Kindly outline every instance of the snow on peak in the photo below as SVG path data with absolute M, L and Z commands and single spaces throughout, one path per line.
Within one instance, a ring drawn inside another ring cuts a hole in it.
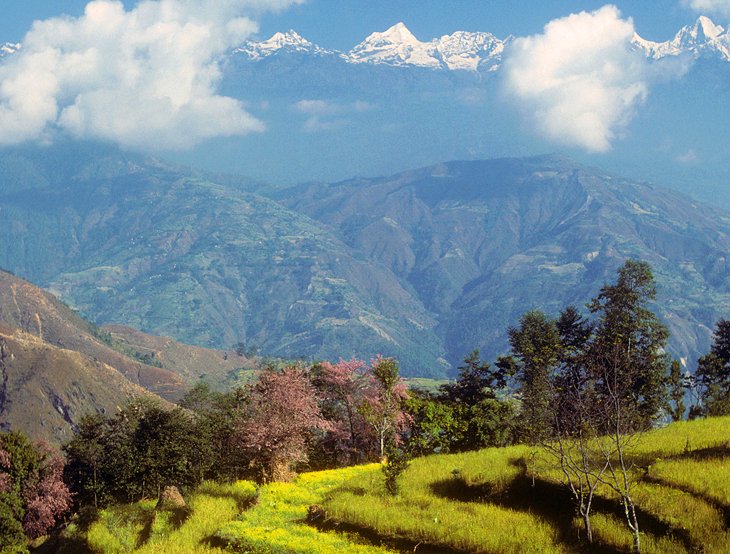
M 401 21 L 383 32 L 373 33 L 350 51 L 346 58 L 351 63 L 368 63 L 401 66 L 411 65 L 420 67 L 475 71 L 482 67 L 490 71 L 498 68 L 505 42 L 498 39 L 489 33 L 483 33 L 460 31 L 426 42 L 419 41 Z
M 716 38 L 726 30 L 722 26 L 715 24 L 712 20 L 705 16 L 700 16 L 694 26 L 692 34 L 696 40 L 700 40 L 703 38 L 706 40 L 711 40 Z
M 419 40 L 402 21 L 381 32 L 374 32 L 347 53 L 325 49 L 303 38 L 294 29 L 284 33 L 277 33 L 267 40 L 260 42 L 249 41 L 233 52 L 243 53 L 254 62 L 280 52 L 296 52 L 322 56 L 329 55 L 337 56 L 351 64 L 363 63 L 396 66 L 412 66 L 424 68 L 489 72 L 499 69 L 505 47 L 513 38 L 500 39 L 489 33 L 460 31 L 425 42 Z M 683 27 L 672 40 L 661 42 L 649 41 L 634 33 L 632 44 L 649 58 L 660 59 L 666 56 L 718 57 L 730 62 L 730 32 L 707 17 L 701 15 L 694 24 Z M 5 51 L 0 49 L 0 56 L 5 55 Z
M 398 22 L 384 32 L 371 34 L 368 38 L 374 38 L 376 37 L 384 40 L 388 40 L 395 43 L 402 43 L 419 44 L 418 40 L 406 26 L 403 22 Z
M 726 61 L 730 61 L 730 34 L 721 26 L 716 24 L 709 18 L 701 15 L 694 24 L 682 27 L 671 41 L 661 42 L 653 42 L 634 35 L 633 44 L 647 54 L 650 58 L 659 59 L 668 56 L 690 55 L 695 58 L 705 55 L 718 56 Z
M 233 51 L 236 53 L 242 53 L 248 55 L 251 60 L 259 60 L 281 51 L 312 53 L 318 55 L 323 55 L 331 52 L 320 47 L 304 38 L 294 30 L 290 30 L 285 33 L 277 32 L 267 40 L 259 42 L 249 41 L 245 42 L 241 47 Z
M 491 71 L 498 69 L 506 42 L 498 39 L 492 34 L 484 32 L 474 32 L 458 31 L 450 35 L 444 35 L 435 41 L 436 48 L 445 64 L 450 69 L 461 69 L 475 71 L 481 67 Z
M 422 67 L 437 68 L 441 66 L 434 44 L 421 42 L 408 30 L 404 23 L 400 22 L 383 32 L 374 32 L 349 52 L 347 59 L 350 63 L 366 63 L 396 65 L 396 66 L 411 65 Z

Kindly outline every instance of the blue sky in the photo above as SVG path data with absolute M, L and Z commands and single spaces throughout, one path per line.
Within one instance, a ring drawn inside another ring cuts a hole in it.
M 532 0 L 370 0 L 366 2 L 345 0 L 310 0 L 303 5 L 296 6 L 277 14 L 264 15 L 260 20 L 262 37 L 267 37 L 277 31 L 293 28 L 309 39 L 329 48 L 349 49 L 373 31 L 383 30 L 401 19 L 422 41 L 458 30 L 489 31 L 501 38 L 509 34 L 522 36 L 539 32 L 548 21 L 574 12 L 597 9 L 608 2 L 602 1 L 573 1 L 567 0 L 538 2 Z M 659 41 L 670 39 L 680 27 L 693 21 L 697 14 L 676 0 L 660 1 L 613 1 L 625 17 L 633 17 L 637 31 L 646 38 Z M 0 41 L 20 41 L 34 20 L 65 14 L 76 16 L 83 12 L 87 0 L 0 0 Z M 125 5 L 130 6 L 135 3 L 127 1 Z M 718 23 L 726 24 L 721 18 Z
M 501 39 L 510 34 L 531 39 L 515 40 L 505 55 L 499 94 L 534 135 L 546 140 L 544 148 L 552 149 L 557 145 L 606 154 L 641 124 L 628 125 L 639 116 L 650 116 L 653 106 L 646 101 L 662 91 L 663 82 L 683 77 L 684 63 L 670 62 L 659 70 L 628 48 L 634 29 L 646 39 L 662 41 L 671 39 L 681 26 L 693 23 L 701 12 L 686 5 L 714 7 L 713 20 L 724 25 L 730 18 L 730 0 L 619 1 L 607 6 L 603 1 L 465 0 L 310 0 L 298 6 L 296 0 L 166 0 L 126 1 L 126 9 L 111 0 L 99 0 L 87 6 L 87 0 L 0 0 L 0 41 L 21 41 L 35 20 L 48 20 L 33 29 L 20 53 L 0 63 L 0 146 L 35 141 L 52 142 L 57 135 L 109 141 L 126 148 L 147 152 L 187 151 L 212 139 L 240 138 L 249 144 L 264 144 L 272 121 L 292 121 L 292 105 L 272 107 L 269 98 L 257 105 L 219 92 L 221 56 L 247 38 L 262 38 L 292 28 L 323 47 L 348 50 L 368 35 L 402 21 L 423 41 L 459 30 L 492 32 Z M 339 113 L 345 109 L 331 98 L 295 97 Z M 260 6 L 258 36 L 244 12 L 254 4 Z M 702 153 L 692 144 L 675 151 L 686 159 L 700 160 Z M 277 5 L 290 7 L 274 14 L 264 10 Z M 302 144 L 312 139 L 302 128 Z

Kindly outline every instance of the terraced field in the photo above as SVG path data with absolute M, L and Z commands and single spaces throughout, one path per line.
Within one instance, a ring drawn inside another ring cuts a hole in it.
M 574 516 L 572 499 L 562 485 L 553 459 L 543 452 L 522 445 L 460 454 L 430 456 L 414 460 L 400 478 L 401 493 L 394 497 L 386 493 L 379 464 L 301 474 L 293 483 L 272 483 L 260 486 L 244 481 L 229 485 L 206 483 L 189 497 L 188 508 L 182 516 L 156 511 L 152 500 L 108 509 L 84 532 L 73 526 L 66 533 L 77 549 L 84 541 L 92 553 L 213 553 L 232 552 L 295 553 L 476 552 L 489 553 L 554 552 L 623 552 L 631 550 L 632 540 L 617 499 L 607 487 L 599 489 L 592 516 L 595 544 L 589 548 L 584 541 L 581 521 Z M 730 552 L 730 416 L 675 424 L 640 436 L 631 451 L 636 482 L 631 489 L 640 521 L 643 553 Z

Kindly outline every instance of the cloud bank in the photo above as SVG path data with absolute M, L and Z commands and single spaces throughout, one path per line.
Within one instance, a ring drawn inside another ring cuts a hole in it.
M 717 15 L 723 17 L 730 18 L 730 0 L 683 0 L 682 4 L 702 14 L 708 14 Z
M 609 150 L 614 139 L 621 134 L 635 113 L 636 108 L 647 98 L 649 87 L 648 61 L 630 47 L 634 29 L 631 19 L 623 20 L 617 7 L 609 5 L 591 13 L 583 12 L 552 21 L 545 26 L 542 34 L 516 39 L 504 54 L 505 86 L 508 97 L 514 99 L 530 122 L 540 134 L 568 146 L 577 146 L 593 152 L 603 152 Z
M 240 101 L 216 94 L 221 75 L 218 62 L 222 54 L 248 37 L 258 29 L 251 17 L 264 11 L 281 9 L 304 0 L 144 0 L 128 11 L 117 0 L 95 0 L 88 3 L 82 16 L 77 18 L 61 17 L 35 22 L 23 41 L 23 49 L 0 64 L 0 146 L 34 140 L 48 140 L 60 131 L 79 137 L 109 140 L 126 147 L 153 149 L 185 149 L 211 137 L 238 135 L 264 130 L 264 124 L 248 113 Z

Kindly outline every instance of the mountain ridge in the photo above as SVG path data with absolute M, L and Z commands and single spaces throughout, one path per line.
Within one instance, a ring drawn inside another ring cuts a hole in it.
M 248 40 L 231 51 L 230 56 L 242 55 L 255 62 L 283 52 L 338 59 L 349 64 L 372 64 L 399 67 L 410 66 L 424 68 L 446 70 L 484 71 L 489 72 L 499 70 L 504 49 L 515 37 L 511 35 L 501 39 L 486 31 L 470 31 L 460 30 L 434 38 L 425 42 L 418 39 L 401 20 L 382 32 L 373 32 L 347 52 L 326 48 L 308 40 L 292 29 L 285 32 L 276 32 L 266 40 Z M 687 55 L 693 58 L 714 57 L 730 63 L 730 29 L 726 29 L 702 14 L 694 23 L 680 28 L 672 39 L 665 41 L 654 41 L 646 39 L 635 32 L 631 44 L 652 60 Z M 22 48 L 22 44 L 6 42 L 0 46 L 0 58 L 14 54 Z
M 424 42 L 420 41 L 401 21 L 382 32 L 374 32 L 347 52 L 325 49 L 305 39 L 293 30 L 283 33 L 278 32 L 268 39 L 260 42 L 250 40 L 233 52 L 246 54 L 254 62 L 283 51 L 332 56 L 351 64 L 380 64 L 398 67 L 409 66 L 433 69 L 478 71 L 495 71 L 499 69 L 504 48 L 515 38 L 511 35 L 501 39 L 488 32 L 459 31 Z M 667 56 L 689 55 L 695 58 L 713 55 L 724 61 L 730 61 L 730 31 L 714 23 L 708 16 L 700 16 L 694 24 L 682 27 L 671 40 L 660 42 L 648 40 L 635 33 L 631 43 L 651 59 L 658 60 Z
M 180 172 L 157 162 L 131 161 L 121 154 L 108 153 L 79 166 L 54 185 L 25 183 L 22 189 L 0 194 L 0 232 L 9 238 L 0 247 L 0 264 L 45 286 L 101 325 L 117 323 L 201 346 L 231 349 L 238 343 L 269 356 L 312 359 L 368 358 L 379 353 L 399 357 L 405 375 L 442 377 L 476 346 L 488 360 L 506 351 L 506 331 L 528 309 L 539 308 L 554 316 L 567 304 L 585 305 L 627 257 L 642 258 L 653 265 L 661 293 L 656 308 L 672 330 L 671 352 L 690 367 L 709 345 L 712 328 L 730 302 L 730 215 L 669 190 L 633 181 L 556 156 L 447 162 L 382 177 L 264 189 L 269 198 L 248 192 L 234 183 L 220 184 L 200 174 Z M 23 175 L 43 175 L 39 160 L 26 153 L 25 163 L 0 163 L 0 167 L 23 169 Z M 0 178 L 16 183 L 17 177 L 7 170 Z
M 648 184 L 635 183 L 603 171 L 586 167 L 559 156 L 542 156 L 524 159 L 508 158 L 498 160 L 450 162 L 379 179 L 358 179 L 326 185 L 311 185 L 279 193 L 286 203 L 337 229 L 346 242 L 384 264 L 408 281 L 439 321 L 438 331 L 448 346 L 452 363 L 476 345 L 489 357 L 503 353 L 507 347 L 505 333 L 526 309 L 541 308 L 554 315 L 567 304 L 584 305 L 612 275 L 613 271 L 629 256 L 645 259 L 654 265 L 662 294 L 656 306 L 674 334 L 673 353 L 691 366 L 697 353 L 706 349 L 713 320 L 723 315 L 721 307 L 729 302 L 726 252 L 730 249 L 730 219 L 726 213 L 710 211 L 683 195 Z M 694 290 L 717 289 L 711 303 L 687 299 L 682 287 Z M 673 266 L 683 267 L 687 275 L 677 274 Z

